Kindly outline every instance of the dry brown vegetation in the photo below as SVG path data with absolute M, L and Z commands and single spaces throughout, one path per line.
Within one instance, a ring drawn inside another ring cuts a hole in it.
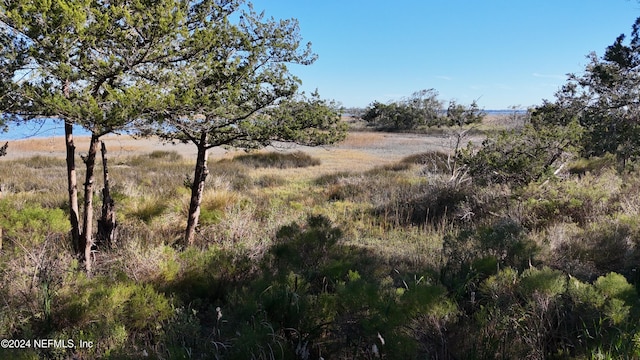
M 518 189 L 503 185 L 478 186 L 462 172 L 453 174 L 447 138 L 437 136 L 355 132 L 342 143 L 328 148 L 277 147 L 250 154 L 220 150 L 213 151 L 195 246 L 183 248 L 178 241 L 183 234 L 189 199 L 188 184 L 193 162 L 189 148 L 121 137 L 108 137 L 112 191 L 118 219 L 117 241 L 113 249 L 100 248 L 95 254 L 95 273 L 88 278 L 72 256 L 67 231 L 64 159 L 49 140 L 12 141 L 8 151 L 25 150 L 0 161 L 4 199 L 0 200 L 0 226 L 4 226 L 0 271 L 0 338 L 65 337 L 95 341 L 94 349 L 0 351 L 0 357 L 53 358 L 139 358 L 144 354 L 161 359 L 186 358 L 375 358 L 373 344 L 382 359 L 434 358 L 450 359 L 517 358 L 589 358 L 598 355 L 640 354 L 636 288 L 640 235 L 637 175 L 618 173 L 603 162 L 575 162 L 584 171 Z M 275 160 L 295 167 L 273 166 Z

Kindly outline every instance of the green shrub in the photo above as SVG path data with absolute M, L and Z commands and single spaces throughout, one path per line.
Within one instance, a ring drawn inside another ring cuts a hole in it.
M 87 341 L 93 341 L 95 347 L 85 350 L 91 353 L 93 357 L 101 357 L 119 353 L 131 356 L 135 354 L 128 345 L 137 342 L 151 346 L 161 340 L 168 322 L 172 318 L 173 312 L 170 301 L 166 296 L 156 291 L 149 285 L 114 281 L 107 278 L 99 277 L 84 280 L 81 276 L 78 281 L 65 288 L 62 294 L 61 305 L 54 314 L 55 324 L 59 332 Z M 141 354 L 140 348 L 136 353 Z
M 455 303 L 447 299 L 446 289 L 418 276 L 411 277 L 398 273 L 393 277 L 387 275 L 393 272 L 367 252 L 341 245 L 341 231 L 324 216 L 309 216 L 305 224 L 292 223 L 281 228 L 278 232 L 275 243 L 264 258 L 260 277 L 256 278 L 229 296 L 230 322 L 222 328 L 223 337 L 217 340 L 222 344 L 229 344 L 226 356 L 233 358 L 248 354 L 258 357 L 275 356 L 282 358 L 317 357 L 354 358 L 375 356 L 372 351 L 374 344 L 382 357 L 394 358 L 415 357 L 420 349 L 434 355 L 445 352 L 446 347 L 435 334 L 443 332 L 458 317 L 458 309 Z
M 4 236 L 8 239 L 13 240 L 13 244 L 12 249 L 17 250 L 27 249 L 31 246 L 39 244 L 44 241 L 47 237 L 54 235 L 59 236 L 65 236 L 70 227 L 69 222 L 67 217 L 61 209 L 51 209 L 43 208 L 39 205 L 27 204 L 19 206 L 8 199 L 0 200 L 0 226 L 3 230 Z
M 633 230 L 629 225 L 605 218 L 601 221 L 593 223 L 583 228 L 564 226 L 566 231 L 565 238 L 554 240 L 554 246 L 549 257 L 549 262 L 558 268 L 562 269 L 583 280 L 592 280 L 611 271 L 635 276 L 639 254 L 633 241 L 638 234 L 637 230 Z
M 574 222 L 583 225 L 592 222 L 601 216 L 609 215 L 617 212 L 620 208 L 618 201 L 618 197 L 622 189 L 622 179 L 611 169 L 599 176 L 588 174 L 579 179 L 573 179 L 550 182 L 542 185 L 534 183 L 523 189 L 520 195 L 525 200 L 524 205 L 526 216 L 523 221 L 528 227 L 539 228 L 560 221 Z
M 546 267 L 538 268 L 532 267 L 520 273 L 512 268 L 505 268 L 482 282 L 479 287 L 479 298 L 471 319 L 467 317 L 461 329 L 474 329 L 478 335 L 466 342 L 467 349 L 475 352 L 479 358 L 498 356 L 505 358 L 556 358 L 592 358 L 596 354 L 608 353 L 611 358 L 627 358 L 631 354 L 633 359 L 638 354 L 637 347 L 634 341 L 637 323 L 633 308 L 637 308 L 637 294 L 634 287 L 621 275 L 612 273 L 598 279 L 592 284 L 581 281 L 560 271 Z M 463 349 L 459 354 L 465 354 Z
M 540 126 L 526 125 L 523 129 L 500 132 L 497 136 L 491 136 L 484 140 L 480 149 L 474 152 L 472 144 L 461 153 L 460 162 L 466 166 L 474 181 L 479 184 L 505 183 L 515 187 L 524 186 L 534 181 L 549 177 L 556 170 L 565 154 L 574 151 L 583 131 L 577 123 L 571 123 L 566 126 Z
M 148 198 L 143 200 L 138 204 L 135 207 L 130 213 L 133 216 L 141 220 L 147 224 L 149 224 L 155 219 L 161 216 L 168 209 L 168 205 L 166 204 L 164 199 L 156 198 Z
M 560 271 L 551 269 L 547 267 L 543 267 L 542 269 L 532 268 L 525 270 L 521 275 L 519 287 L 519 291 L 525 299 L 530 299 L 534 298 L 534 295 L 541 295 L 551 299 L 561 295 L 566 291 L 567 285 L 567 276 Z

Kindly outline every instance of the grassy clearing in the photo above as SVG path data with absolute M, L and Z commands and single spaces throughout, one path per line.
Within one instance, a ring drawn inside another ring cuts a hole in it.
M 575 165 L 590 170 L 515 190 L 497 185 L 481 187 L 451 177 L 447 153 L 426 149 L 404 157 L 400 153 L 379 161 L 373 153 L 355 149 L 312 152 L 309 157 L 294 153 L 266 154 L 211 160 L 195 247 L 184 249 L 176 245 L 183 235 L 193 161 L 175 151 L 159 151 L 111 158 L 110 171 L 119 225 L 117 247 L 96 252 L 95 273 L 89 279 L 72 256 L 67 232 L 65 170 L 60 158 L 42 157 L 0 161 L 4 197 L 0 202 L 0 225 L 3 229 L 0 269 L 0 338 L 70 338 L 99 344 L 91 349 L 0 350 L 0 358 L 143 358 L 259 358 L 376 358 L 374 348 L 381 358 L 523 358 L 532 354 L 539 358 L 593 358 L 596 354 L 640 356 L 637 296 L 640 228 L 640 178 L 635 174 L 619 174 L 606 163 Z M 375 143 L 368 133 L 360 133 L 362 143 Z M 303 167 L 272 166 L 275 161 Z

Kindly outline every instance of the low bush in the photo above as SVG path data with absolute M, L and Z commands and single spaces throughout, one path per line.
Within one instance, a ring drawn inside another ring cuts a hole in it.
M 471 144 L 461 152 L 460 163 L 465 165 L 474 182 L 481 185 L 494 184 L 508 184 L 514 187 L 525 186 L 531 182 L 551 177 L 568 155 L 574 152 L 582 133 L 580 126 L 573 122 L 565 126 L 557 126 L 527 125 L 521 129 L 501 132 L 484 140 L 481 147 L 476 151 Z
M 526 217 L 522 220 L 528 227 L 539 228 L 558 221 L 575 222 L 582 225 L 595 221 L 598 217 L 613 214 L 620 210 L 619 197 L 622 190 L 623 180 L 611 169 L 599 176 L 588 174 L 579 179 L 570 179 L 563 181 L 556 181 L 543 184 L 533 183 L 528 186 L 521 192 L 520 196 L 524 200 L 524 206 Z
M 553 251 L 549 257 L 548 262 L 556 267 L 565 271 L 585 281 L 592 281 L 597 277 L 610 272 L 615 272 L 627 275 L 631 278 L 636 278 L 635 274 L 640 254 L 637 248 L 636 240 L 639 235 L 637 231 L 626 224 L 609 220 L 605 220 L 588 225 L 586 228 L 574 228 L 564 239 L 555 242 Z
M 243 191 L 252 188 L 254 185 L 253 179 L 248 175 L 248 167 L 241 163 L 224 159 L 214 162 L 210 162 L 208 166 L 210 173 L 207 179 L 208 185 L 217 190 L 225 189 L 228 190 Z M 189 178 L 184 182 L 190 186 L 192 180 Z
M 637 310 L 637 303 L 628 301 L 636 298 L 635 289 L 622 275 L 610 273 L 600 278 L 592 284 L 583 282 L 564 273 L 547 267 L 537 268 L 533 267 L 521 272 L 508 267 L 489 277 L 481 283 L 476 294 L 473 317 L 464 318 L 452 332 L 463 331 L 470 328 L 476 329 L 475 336 L 457 338 L 455 354 L 464 358 L 528 358 L 532 359 L 561 358 L 592 358 L 605 354 L 605 358 L 634 358 L 640 355 L 640 349 L 634 341 L 634 332 L 622 329 L 635 329 L 637 318 L 631 309 Z
M 437 341 L 431 334 L 442 332 L 458 314 L 457 305 L 446 300 L 446 290 L 441 286 L 433 285 L 423 277 L 410 277 L 387 269 L 369 253 L 341 245 L 342 231 L 323 216 L 310 216 L 304 226 L 295 223 L 282 227 L 277 235 L 276 242 L 265 258 L 261 278 L 256 279 L 250 287 L 257 294 L 248 294 L 241 297 L 247 303 L 242 307 L 255 308 L 261 315 L 260 319 L 270 325 L 266 329 L 256 325 L 250 335 L 244 330 L 245 336 L 237 340 L 243 344 L 242 351 L 257 353 L 269 348 L 265 343 L 283 350 L 281 358 L 330 356 L 338 358 L 357 357 L 412 357 L 421 343 L 431 356 L 447 352 L 446 345 Z M 406 329 L 405 324 L 418 317 L 412 328 Z M 261 344 L 255 339 L 263 339 Z
M 454 159 L 448 154 L 438 151 L 432 151 L 411 155 L 406 157 L 401 160 L 401 163 L 422 165 L 424 168 L 424 172 L 429 173 L 450 173 L 451 169 L 454 165 L 453 163 Z
M 233 161 L 255 168 L 279 168 L 279 169 L 307 167 L 320 165 L 320 161 L 301 151 L 297 151 L 292 153 L 275 152 L 261 153 L 251 153 L 237 156 L 233 158 Z
M 407 185 L 399 188 L 395 195 L 387 197 L 387 202 L 375 209 L 375 214 L 389 220 L 393 223 L 405 226 L 410 225 L 439 224 L 441 220 L 446 219 L 450 221 L 462 220 L 469 215 L 465 213 L 468 208 L 470 197 L 470 187 L 457 186 L 453 183 L 434 181 L 426 184 Z
M 155 219 L 159 217 L 168 209 L 168 205 L 164 199 L 152 197 L 148 197 L 139 201 L 135 203 L 132 210 L 124 214 L 126 218 L 130 219 L 130 216 L 139 219 L 148 224 L 149 224 Z
M 58 333 L 66 334 L 68 338 L 80 338 L 86 341 L 93 341 L 94 348 L 80 350 L 93 358 L 119 354 L 129 357 L 141 356 L 143 352 L 154 353 L 154 345 L 161 340 L 167 325 L 173 314 L 172 306 L 169 299 L 148 285 L 131 283 L 127 281 L 115 282 L 111 279 L 99 277 L 92 279 L 79 278 L 70 287 L 59 291 L 61 305 L 53 316 L 59 324 L 54 324 Z M 146 349 L 136 349 L 129 345 L 133 343 L 148 344 Z
M 149 158 L 154 159 L 162 159 L 168 161 L 180 161 L 184 158 L 176 151 L 169 151 L 157 150 L 155 151 L 154 151 L 149 154 Z
M 67 217 L 61 209 L 54 209 L 44 208 L 36 204 L 19 204 L 14 202 L 9 199 L 0 200 L 0 229 L 3 229 L 4 245 L 0 236 L 0 248 L 9 249 L 19 252 L 27 251 L 33 246 L 38 246 L 48 238 L 52 237 L 57 238 L 64 238 L 70 227 Z

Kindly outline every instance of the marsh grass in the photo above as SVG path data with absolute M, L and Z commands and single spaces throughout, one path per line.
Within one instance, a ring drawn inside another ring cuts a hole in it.
M 350 132 L 345 140 L 341 144 L 342 146 L 349 147 L 356 147 L 375 146 L 376 143 L 380 143 L 384 139 L 385 135 L 381 132 L 367 131 L 363 131 L 359 132 Z
M 292 153 L 270 152 L 263 153 L 262 152 L 246 154 L 235 156 L 231 161 L 240 163 L 249 167 L 255 168 L 259 168 L 263 167 L 284 169 L 291 168 L 307 167 L 320 165 L 321 161 L 301 151 L 297 151 Z
M 97 250 L 95 272 L 88 278 L 71 254 L 66 225 L 66 183 L 64 161 L 45 157 L 0 161 L 4 198 L 0 203 L 5 245 L 0 253 L 0 338 L 73 336 L 95 341 L 100 347 L 58 352 L 35 351 L 29 355 L 44 358 L 141 358 L 145 353 L 154 358 L 247 358 L 291 357 L 373 358 L 374 343 L 382 358 L 487 358 L 501 351 L 505 357 L 545 353 L 539 339 L 563 339 L 562 349 L 573 349 L 580 358 L 589 358 L 599 347 L 617 355 L 638 350 L 624 342 L 617 354 L 613 340 L 636 336 L 638 300 L 629 290 L 638 285 L 640 186 L 637 174 L 619 174 L 606 166 L 516 190 L 504 185 L 484 186 L 450 180 L 445 153 L 425 151 L 408 157 L 363 164 L 375 157 L 352 151 L 306 158 L 301 168 L 272 167 L 271 162 L 296 161 L 270 154 L 241 159 L 211 159 L 195 246 L 185 249 L 178 245 L 185 226 L 190 191 L 184 186 L 193 170 L 193 162 L 170 150 L 111 158 L 110 172 L 119 224 L 117 247 Z M 383 134 L 360 133 L 350 136 L 352 144 L 378 142 Z M 355 160 L 331 163 L 342 153 Z M 580 331 L 603 336 L 575 338 Z M 603 304 L 587 303 L 590 292 Z M 0 352 L 0 357 L 9 358 L 16 354 Z M 317 157 L 323 164 L 309 166 Z M 483 334 L 471 340 L 469 333 Z M 103 181 L 97 177 L 97 192 Z

